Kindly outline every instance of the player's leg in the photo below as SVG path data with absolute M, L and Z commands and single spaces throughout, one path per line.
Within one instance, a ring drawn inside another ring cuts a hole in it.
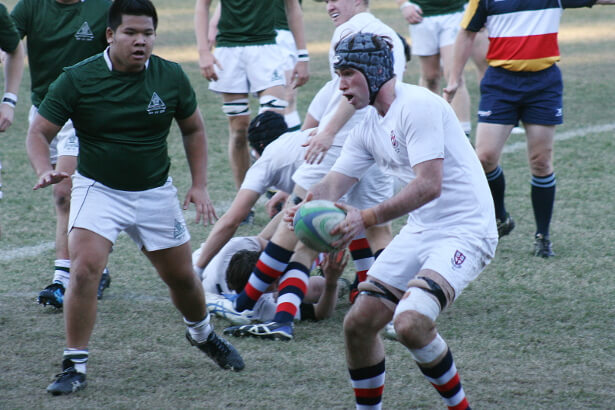
M 98 284 L 112 246 L 112 242 L 105 238 L 87 229 L 76 228 L 71 230 L 68 240 L 70 253 L 72 258 L 72 268 L 71 277 L 64 300 L 64 316 L 66 336 L 66 348 L 63 355 L 62 372 L 57 376 L 55 381 L 47 387 L 47 391 L 53 395 L 68 394 L 86 387 L 86 368 L 89 354 L 88 345 L 94 326 L 96 317 L 97 293 Z
M 476 34 L 473 45 L 470 57 L 475 66 L 477 73 L 477 82 L 479 85 L 483 78 L 488 67 L 488 64 L 486 59 L 489 43 L 488 35 L 486 29 L 482 29 Z
M 553 145 L 555 133 L 555 125 L 539 125 L 525 123 L 527 137 L 528 157 L 532 176 L 531 181 L 531 198 L 536 224 L 534 255 L 546 258 L 554 256 L 551 246 L 549 229 L 552 216 L 556 191 L 556 178 L 553 165 Z
M 402 292 L 368 276 L 368 280 L 361 285 L 362 290 L 344 319 L 343 323 L 346 358 L 348 368 L 357 406 L 375 406 L 372 408 L 380 408 L 385 379 L 385 355 L 383 342 L 379 334 L 380 330 L 391 320 L 395 306 Z
M 420 74 L 419 85 L 427 88 L 431 91 L 438 94 L 440 89 L 440 85 L 442 74 L 440 64 L 440 57 L 439 53 L 434 55 L 424 56 L 419 56 L 420 70 Z
M 238 190 L 250 165 L 250 161 L 247 137 L 247 131 L 249 126 L 250 118 L 249 102 L 247 94 L 240 94 L 222 93 L 223 103 L 223 111 L 227 116 L 229 123 L 229 139 L 228 152 L 231 169 L 236 187 Z

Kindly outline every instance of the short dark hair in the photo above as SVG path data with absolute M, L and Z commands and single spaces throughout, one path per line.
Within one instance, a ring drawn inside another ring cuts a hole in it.
M 156 9 L 153 3 L 149 0 L 114 0 L 110 6 L 107 23 L 109 28 L 114 31 L 122 24 L 122 15 L 143 16 L 151 17 L 153 21 L 154 29 L 157 28 L 158 19 Z
M 257 262 L 260 255 L 260 252 L 245 250 L 240 250 L 232 256 L 226 271 L 226 281 L 230 290 L 237 292 L 241 292 L 248 282 L 250 276 Z

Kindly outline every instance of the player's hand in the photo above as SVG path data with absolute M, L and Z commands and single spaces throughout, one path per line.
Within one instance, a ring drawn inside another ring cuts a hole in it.
M 453 81 L 449 80 L 449 82 L 445 88 L 443 90 L 442 96 L 447 102 L 451 103 L 459 87 L 459 86 L 458 82 L 453 80 Z
M 14 108 L 6 104 L 0 104 L 0 132 L 4 132 L 12 125 L 14 117 Z
M 404 7 L 401 11 L 402 15 L 406 20 L 410 24 L 417 24 L 421 22 L 423 18 L 422 16 L 423 12 L 419 5 L 413 4 L 409 5 L 411 6 Z
M 284 215 L 283 220 L 288 225 L 290 230 L 294 231 L 293 221 L 296 213 L 299 208 L 305 203 L 311 201 L 313 198 L 313 194 L 310 192 L 308 192 L 305 198 L 299 203 L 295 205 L 291 206 L 287 206 L 284 211 Z
M 289 196 L 289 194 L 283 191 L 278 191 L 266 202 L 265 207 L 268 214 L 271 219 L 278 213 L 280 208 L 284 205 Z
M 331 235 L 343 234 L 341 238 L 331 244 L 334 247 L 340 249 L 344 248 L 349 245 L 352 240 L 360 233 L 365 231 L 364 222 L 360 210 L 344 203 L 335 203 L 336 206 L 346 212 L 346 218 L 342 221 L 331 230 Z
M 293 89 L 297 88 L 305 84 L 309 79 L 309 69 L 307 61 L 298 61 L 295 65 L 291 77 L 291 84 Z
M 50 185 L 59 183 L 66 178 L 68 178 L 71 176 L 65 172 L 61 172 L 51 169 L 41 174 L 37 182 L 33 188 L 35 190 L 46 187 Z
M 186 195 L 183 205 L 183 209 L 187 210 L 190 203 L 195 203 L 196 217 L 195 221 L 198 225 L 202 219 L 203 225 L 213 224 L 217 218 L 217 216 L 213 205 L 210 199 L 207 189 L 193 186 L 189 190 Z
M 305 162 L 309 164 L 317 163 L 317 164 L 321 163 L 332 144 L 335 135 L 330 135 L 324 131 L 320 131 L 319 129 L 314 129 L 310 134 L 310 138 L 302 146 L 307 148 L 304 157 Z
M 349 259 L 349 256 L 345 248 L 338 251 L 336 251 L 326 254 L 320 266 L 327 282 L 332 283 L 337 283 L 337 279 L 341 276 L 346 266 Z
M 219 70 L 223 70 L 223 67 L 210 51 L 205 52 L 199 52 L 199 65 L 202 76 L 209 81 L 217 81 L 218 77 L 214 68 L 214 66 L 217 66 Z

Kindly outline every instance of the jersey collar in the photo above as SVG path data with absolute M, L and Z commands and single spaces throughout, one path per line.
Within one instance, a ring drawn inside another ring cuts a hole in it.
M 103 54 L 105 61 L 109 70 L 112 71 L 113 69 L 112 63 L 109 55 L 109 51 L 110 47 L 109 46 L 104 50 Z M 147 69 L 149 64 L 149 58 L 147 59 L 145 63 L 145 69 Z

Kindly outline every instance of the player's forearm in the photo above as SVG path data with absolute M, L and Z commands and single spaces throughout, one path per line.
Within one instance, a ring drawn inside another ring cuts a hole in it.
M 324 199 L 332 201 L 336 201 L 344 195 L 358 180 L 335 171 L 330 171 L 320 182 L 311 187 L 309 191 L 313 196 L 312 200 L 320 199 Z
M 21 81 L 24 67 L 24 51 L 21 41 L 12 53 L 7 53 L 4 68 L 4 93 L 8 92 L 17 95 Z
M 204 130 L 202 130 L 183 135 L 183 142 L 187 160 L 192 180 L 192 185 L 196 187 L 207 188 L 207 165 L 208 161 L 207 148 L 207 141 Z
M 292 32 L 295 42 L 296 46 L 298 50 L 303 50 L 307 49 L 307 46 L 305 38 L 305 34 L 303 18 L 303 13 L 299 4 L 298 0 L 285 0 L 285 7 L 287 19 L 290 31 Z
M 449 83 L 461 84 L 463 81 L 463 73 L 465 66 L 471 55 L 473 43 L 476 36 L 476 32 L 469 31 L 464 29 L 460 29 L 454 45 L 454 55 L 453 66 L 449 78 L 447 79 Z
M 327 318 L 331 316 L 336 306 L 337 301 L 338 291 L 337 282 L 332 284 L 325 282 L 324 289 L 322 294 L 318 301 L 314 306 L 314 310 L 315 316 L 317 320 L 322 320 Z
M 346 123 L 354 114 L 357 110 L 344 98 L 342 98 L 336 109 L 335 113 L 320 132 L 324 131 L 327 135 L 331 135 L 333 139 L 335 136 L 342 128 Z
M 33 130 L 28 133 L 26 140 L 26 146 L 28 157 L 33 169 L 37 176 L 41 176 L 43 173 L 53 169 L 50 159 L 49 143 L 42 133 Z
M 215 223 L 206 241 L 202 247 L 202 251 L 196 263 L 197 266 L 201 268 L 205 268 L 213 258 L 233 236 L 237 228 L 230 223 L 229 222 L 229 218 L 225 218 L 227 214 L 225 214 Z
M 210 49 L 208 37 L 209 29 L 209 12 L 211 0 L 196 0 L 194 21 L 197 49 L 199 53 L 206 52 L 204 53 L 209 53 Z

